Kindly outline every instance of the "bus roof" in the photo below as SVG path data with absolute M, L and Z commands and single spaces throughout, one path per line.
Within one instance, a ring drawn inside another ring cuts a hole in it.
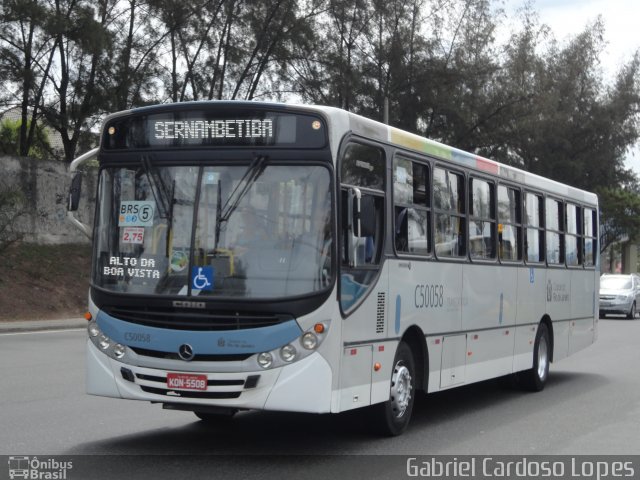
M 465 167 L 470 168 L 516 182 L 524 186 L 596 206 L 599 200 L 595 194 L 513 167 L 476 155 L 418 135 L 410 133 L 335 107 L 311 105 L 240 101 L 197 101 L 158 105 L 138 108 L 133 110 L 114 113 L 105 119 L 105 124 L 113 118 L 125 115 L 144 115 L 160 111 L 185 110 L 192 108 L 216 106 L 222 107 L 267 109 L 277 111 L 291 108 L 302 112 L 321 113 L 329 120 L 329 132 L 331 139 L 331 148 L 334 154 L 345 134 L 351 132 L 357 135 L 393 145 Z
M 335 107 L 323 107 L 318 106 L 310 108 L 323 112 L 331 121 L 332 127 L 339 129 L 338 136 L 342 137 L 348 130 L 355 134 L 387 143 L 466 167 L 485 172 L 505 179 L 513 181 L 528 187 L 596 206 L 598 202 L 596 194 L 583 190 L 513 167 L 447 145 L 415 134 L 410 133 Z

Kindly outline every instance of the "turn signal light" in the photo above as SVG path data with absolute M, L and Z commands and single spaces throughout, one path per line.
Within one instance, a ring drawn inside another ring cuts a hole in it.
M 87 321 L 91 321 L 92 319 L 92 314 L 90 312 L 86 312 L 84 313 L 84 317 Z
M 324 333 L 325 329 L 325 328 L 324 324 L 320 323 L 318 323 L 314 325 L 314 329 L 315 333 L 320 334 Z

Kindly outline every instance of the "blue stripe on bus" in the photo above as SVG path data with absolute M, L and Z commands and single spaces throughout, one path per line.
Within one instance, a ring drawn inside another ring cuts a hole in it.
M 97 316 L 96 320 L 100 330 L 112 340 L 127 346 L 166 352 L 177 352 L 181 345 L 188 344 L 193 348 L 194 354 L 229 354 L 256 353 L 268 351 L 278 348 L 291 342 L 301 335 L 302 331 L 294 319 L 274 326 L 242 330 L 210 331 L 175 330 L 152 327 L 125 322 L 100 311 Z

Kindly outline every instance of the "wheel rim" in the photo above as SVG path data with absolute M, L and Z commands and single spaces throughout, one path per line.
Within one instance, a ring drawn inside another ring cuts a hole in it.
M 394 373 L 392 377 L 391 388 L 391 403 L 392 409 L 396 418 L 401 418 L 405 413 L 410 403 L 411 398 L 412 380 L 410 372 L 408 368 L 402 364 L 398 363 L 394 369 Z
M 546 337 L 542 336 L 538 347 L 538 369 L 537 369 L 539 380 L 545 380 L 548 366 L 548 351 Z

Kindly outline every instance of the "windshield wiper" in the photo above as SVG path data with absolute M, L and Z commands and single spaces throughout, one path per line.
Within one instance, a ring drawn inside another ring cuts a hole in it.
M 242 200 L 249 191 L 251 187 L 264 171 L 269 156 L 263 155 L 255 157 L 230 195 L 224 205 L 220 208 L 216 223 L 216 246 L 217 246 L 222 225 L 228 221 L 230 217 L 237 208 Z
M 151 156 L 143 155 L 141 157 L 141 164 L 148 179 L 154 199 L 159 208 L 159 217 L 165 219 L 170 219 L 172 215 L 172 211 L 173 203 L 171 199 L 173 198 L 173 192 L 170 192 L 162 177 L 156 168 L 152 165 L 150 157 Z M 175 187 L 175 182 L 173 182 L 173 187 Z

